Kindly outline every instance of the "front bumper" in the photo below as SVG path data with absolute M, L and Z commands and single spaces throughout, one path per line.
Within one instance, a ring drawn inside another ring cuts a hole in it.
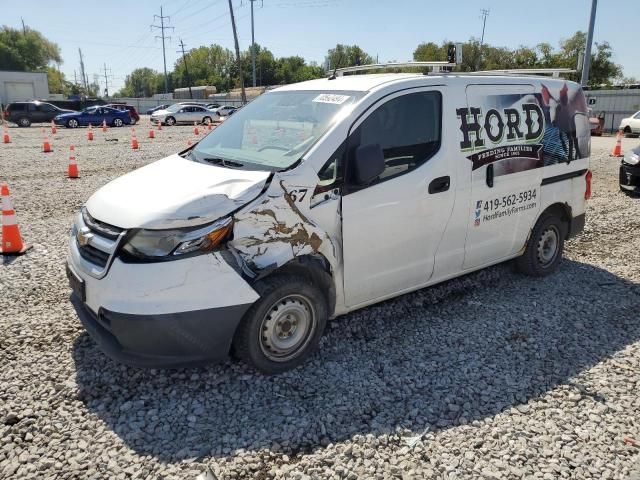
M 170 261 L 153 263 L 125 263 L 116 257 L 103 277 L 99 278 L 90 274 L 85 259 L 80 256 L 75 238 L 70 238 L 68 266 L 72 273 L 84 283 L 85 302 L 75 293 L 71 299 L 80 320 L 91 337 L 109 357 L 126 364 L 143 367 L 174 367 L 200 364 L 225 358 L 228 354 L 235 331 L 247 309 L 260 297 L 219 252 Z
M 621 163 L 620 167 L 619 176 L 620 187 L 621 189 L 629 192 L 640 193 L 640 165 L 629 165 L 625 163 Z

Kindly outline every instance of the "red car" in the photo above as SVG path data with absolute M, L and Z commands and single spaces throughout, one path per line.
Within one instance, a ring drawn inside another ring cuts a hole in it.
M 128 110 L 131 118 L 131 125 L 135 125 L 140 120 L 140 116 L 134 106 L 129 105 L 121 103 L 114 103 L 108 104 L 103 106 L 109 107 L 120 110 Z

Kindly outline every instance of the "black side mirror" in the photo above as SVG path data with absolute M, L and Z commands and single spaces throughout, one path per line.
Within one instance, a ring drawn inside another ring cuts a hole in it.
M 354 156 L 353 169 L 353 181 L 358 185 L 366 185 L 378 177 L 385 169 L 384 152 L 379 144 L 370 144 L 366 145 L 362 145 L 356 148 Z

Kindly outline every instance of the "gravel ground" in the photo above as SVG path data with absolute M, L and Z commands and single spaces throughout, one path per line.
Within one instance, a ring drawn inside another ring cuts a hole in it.
M 69 303 L 64 267 L 68 231 L 73 214 L 93 191 L 115 177 L 184 147 L 192 127 L 164 128 L 153 142 L 146 140 L 146 128 L 139 127 L 141 150 L 129 149 L 129 129 L 97 130 L 94 142 L 86 141 L 86 130 L 60 130 L 53 137 L 53 154 L 40 153 L 41 130 L 10 128 L 14 143 L 0 146 L 0 180 L 9 182 L 23 235 L 35 247 L 25 256 L 0 261 L 0 478 L 121 479 L 196 478 L 208 465 L 218 478 L 595 478 L 632 478 L 640 472 L 640 227 L 640 200 L 620 194 L 617 183 L 618 160 L 607 157 L 613 138 L 593 139 L 594 197 L 590 200 L 585 234 L 567 245 L 567 257 L 556 274 L 541 280 L 516 275 L 509 265 L 501 265 L 341 317 L 330 325 L 317 355 L 303 367 L 280 376 L 265 377 L 234 361 L 205 368 L 174 371 L 139 370 L 119 365 L 103 355 L 80 326 Z M 65 178 L 68 146 L 74 140 L 82 179 Z M 624 139 L 625 150 L 638 140 Z

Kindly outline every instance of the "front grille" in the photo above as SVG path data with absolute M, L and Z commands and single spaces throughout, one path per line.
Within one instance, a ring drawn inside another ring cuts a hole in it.
M 80 255 L 86 260 L 102 268 L 106 267 L 109 259 L 109 254 L 100 250 L 89 245 L 81 246 L 79 245 L 78 247 Z
M 90 228 L 93 232 L 97 234 L 114 240 L 118 238 L 121 233 L 122 233 L 123 229 L 110 225 L 95 219 L 91 216 L 85 208 L 82 208 L 82 214 L 83 220 L 86 226 Z

